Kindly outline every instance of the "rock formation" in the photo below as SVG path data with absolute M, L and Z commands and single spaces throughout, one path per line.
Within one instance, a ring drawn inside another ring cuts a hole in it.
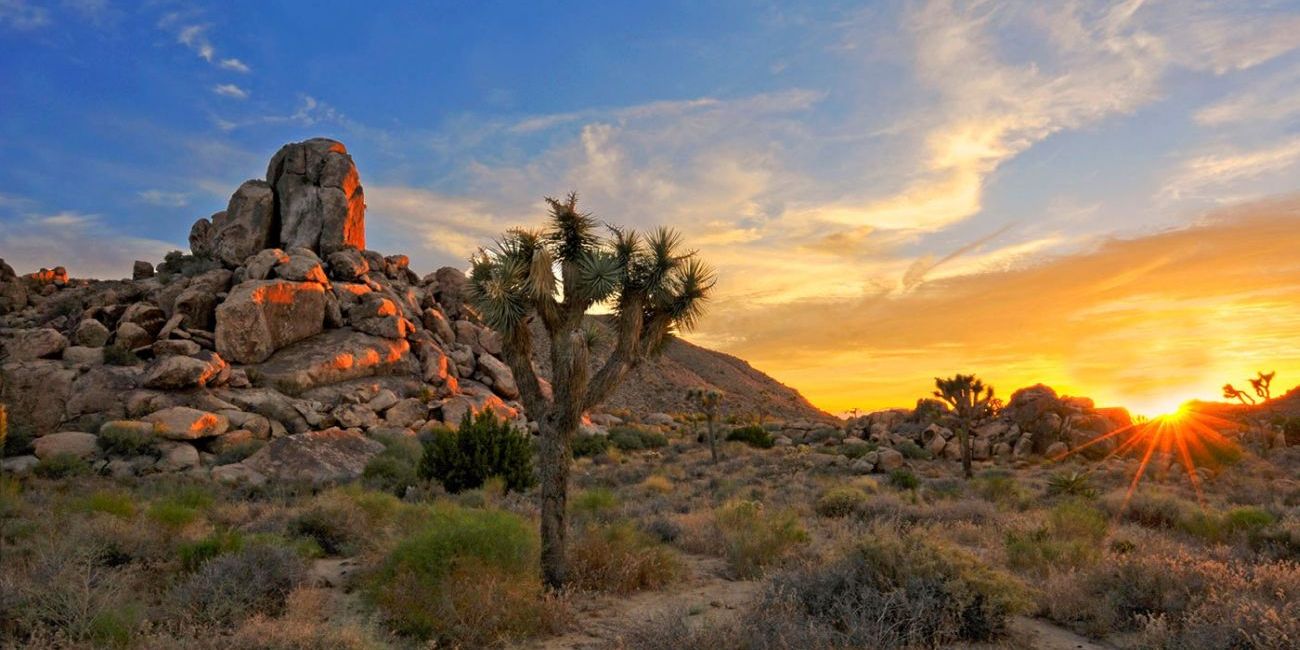
M 526 425 L 513 377 L 501 359 L 499 342 L 462 303 L 463 272 L 447 268 L 420 279 L 404 255 L 385 255 L 365 249 L 364 197 L 356 167 L 343 144 L 324 138 L 286 145 L 271 159 L 265 180 L 248 180 L 233 193 L 226 210 L 196 222 L 190 231 L 190 254 L 172 253 L 162 263 L 136 262 L 129 281 L 69 280 L 61 266 L 21 277 L 0 260 L 0 398 L 9 408 L 12 437 L 37 457 L 68 453 L 93 460 L 100 471 L 118 474 L 164 471 L 199 471 L 224 480 L 259 482 L 267 477 L 330 481 L 356 475 L 381 446 L 364 436 L 380 431 L 411 436 L 431 427 L 458 424 L 463 414 L 487 409 Z M 149 458 L 113 458 L 111 441 L 130 434 L 157 440 L 156 451 Z M 218 457 L 265 441 L 273 442 L 246 462 L 217 464 Z M 31 467 L 33 459 L 6 460 L 6 467 Z

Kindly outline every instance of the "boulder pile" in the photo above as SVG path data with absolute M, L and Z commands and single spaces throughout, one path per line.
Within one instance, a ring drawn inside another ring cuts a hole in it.
M 61 266 L 20 277 L 0 259 L 0 400 L 8 406 L 12 439 L 30 440 L 30 454 L 4 460 L 6 470 L 21 471 L 43 458 L 64 453 L 82 457 L 101 471 L 119 475 L 188 470 L 230 481 L 260 482 L 269 478 L 332 480 L 354 475 L 382 446 L 367 437 L 382 433 L 412 436 L 429 427 L 458 424 L 464 414 L 488 410 L 525 424 L 513 375 L 500 358 L 501 342 L 463 303 L 465 275 L 449 267 L 421 278 L 411 270 L 406 255 L 385 255 L 365 248 L 365 199 L 356 166 L 343 144 L 324 138 L 285 145 L 271 160 L 264 180 L 248 180 L 233 193 L 226 210 L 195 222 L 189 235 L 190 253 L 171 252 L 162 263 L 135 262 L 130 281 L 69 280 Z M 148 454 L 122 455 L 118 441 L 132 436 L 148 438 Z M 259 449 L 241 461 L 237 449 Z

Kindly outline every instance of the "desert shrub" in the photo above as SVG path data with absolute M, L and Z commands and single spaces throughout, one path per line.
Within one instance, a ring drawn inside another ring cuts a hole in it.
M 662 542 L 669 543 L 676 541 L 682 534 L 682 527 L 672 520 L 662 517 L 656 517 L 642 523 L 643 530 L 648 534 Z
M 36 436 L 33 428 L 8 421 L 6 434 L 3 439 L 3 457 L 10 457 L 28 455 L 34 453 L 33 442 Z
M 33 468 L 33 473 L 39 477 L 49 479 L 59 479 L 89 474 L 91 470 L 90 466 L 81 458 L 72 454 L 62 453 L 40 460 Z
M 845 457 L 856 460 L 865 456 L 870 452 L 879 450 L 879 445 L 874 442 L 862 442 L 855 444 L 844 444 L 840 446 L 841 452 Z
M 230 627 L 255 611 L 276 616 L 283 608 L 288 594 L 306 579 L 307 568 L 303 560 L 292 549 L 266 544 L 255 544 L 211 559 L 171 590 L 167 600 L 184 616 L 197 622 Z
M 664 447 L 668 444 L 667 438 L 661 432 L 630 426 L 621 425 L 610 428 L 608 436 L 608 442 L 621 451 L 636 451 L 646 449 L 656 449 Z
M 916 490 L 920 485 L 920 480 L 913 472 L 905 468 L 899 468 L 891 471 L 887 480 L 889 485 L 895 488 L 905 490 Z
M 733 573 L 741 577 L 753 577 L 758 575 L 767 567 L 784 560 L 795 547 L 808 541 L 809 535 L 793 511 L 769 511 L 760 503 L 753 501 L 733 501 L 720 508 L 714 515 L 718 541 Z
M 1088 633 L 1144 632 L 1153 636 L 1143 647 L 1190 648 L 1289 648 L 1300 635 L 1300 566 L 1285 562 L 1249 563 L 1237 560 L 1218 559 L 1165 543 L 1145 545 L 1142 551 L 1113 556 L 1079 573 L 1050 580 L 1044 589 L 1053 595 L 1045 601 L 1048 616 L 1063 623 L 1081 625 Z
M 198 519 L 202 510 L 209 508 L 214 500 L 211 494 L 197 486 L 182 486 L 151 505 L 147 512 L 149 518 L 167 528 L 177 530 L 185 527 Z
M 574 438 L 571 445 L 572 455 L 576 458 L 597 456 L 606 452 L 610 445 L 610 440 L 608 435 L 598 434 L 577 433 Z
M 555 603 L 544 598 L 540 580 L 535 567 L 539 544 L 534 527 L 517 515 L 495 510 L 471 510 L 443 506 L 436 509 L 426 527 L 402 541 L 384 558 L 365 586 L 364 596 L 396 632 L 452 647 L 479 647 L 525 638 L 556 628 Z
M 232 446 L 225 449 L 215 456 L 214 464 L 218 466 L 240 462 L 250 457 L 265 445 L 265 442 L 258 440 L 250 440 Z
M 492 412 L 484 411 L 476 416 L 466 413 L 457 431 L 438 430 L 425 445 L 418 470 L 422 478 L 438 480 L 449 492 L 455 493 L 480 487 L 489 476 L 499 476 L 504 479 L 508 490 L 523 491 L 534 484 L 532 451 L 532 442 L 527 435 L 517 431 L 507 422 L 500 420 Z
M 676 580 L 684 572 L 681 562 L 670 550 L 628 521 L 610 524 L 586 526 L 576 535 L 569 548 L 569 556 L 572 586 L 580 590 L 626 593 L 659 588 Z
M 134 351 L 116 344 L 103 347 L 104 361 L 106 365 L 117 366 L 133 366 L 141 364 L 142 360 Z
M 396 435 L 377 438 L 385 444 L 385 450 L 370 460 L 362 472 L 363 483 L 369 487 L 403 497 L 408 487 L 419 484 L 418 464 L 423 450 L 418 440 L 407 436 Z
M 97 438 L 97 444 L 104 453 L 111 456 L 131 457 L 144 455 L 159 456 L 158 439 L 152 432 L 142 432 L 130 427 L 122 427 L 108 426 L 102 428 Z
M 210 560 L 222 554 L 239 550 L 244 546 L 244 540 L 241 534 L 235 531 L 214 531 L 213 533 L 199 540 L 181 543 L 176 549 L 184 571 L 194 571 Z
M 915 460 L 924 460 L 931 459 L 933 456 L 929 451 L 921 447 L 911 440 L 903 440 L 900 444 L 894 445 L 894 449 L 902 454 L 905 458 Z
M 1090 477 L 1087 473 L 1076 471 L 1072 472 L 1062 472 L 1054 474 L 1047 479 L 1047 495 L 1052 496 L 1061 496 L 1091 498 L 1096 496 L 1096 490 L 1092 485 Z
M 813 565 L 776 576 L 757 606 L 769 615 L 748 618 L 755 625 L 749 634 L 770 636 L 774 627 L 798 635 L 781 639 L 789 647 L 848 648 L 946 647 L 960 641 L 977 642 L 993 640 L 1004 631 L 1010 617 L 1029 608 L 1024 589 L 1015 579 L 994 570 L 967 552 L 931 540 L 918 532 L 901 535 L 887 530 L 876 530 L 839 561 L 828 565 Z
M 742 442 L 752 447 L 766 449 L 773 447 L 775 440 L 773 436 L 762 427 L 755 425 L 734 428 L 727 434 L 726 439 L 728 441 Z
M 844 517 L 854 513 L 867 501 L 868 497 L 866 493 L 859 488 L 848 486 L 840 486 L 832 488 L 821 495 L 818 499 L 814 508 L 817 514 L 826 517 Z
M 1175 528 L 1188 517 L 1188 513 L 1193 510 L 1194 505 L 1179 497 L 1162 491 L 1146 490 L 1133 493 L 1125 504 L 1123 492 L 1108 494 L 1104 502 L 1110 512 L 1128 521 L 1150 528 Z
M 1300 561 L 1300 522 L 1290 521 L 1277 523 L 1254 531 L 1247 537 L 1251 548 L 1268 557 L 1296 561 Z
M 619 505 L 619 499 L 609 488 L 597 487 L 580 492 L 572 497 L 570 501 L 570 509 L 578 516 L 585 519 L 609 518 Z
M 327 589 L 302 587 L 291 593 L 286 600 L 285 611 L 281 617 L 271 617 L 257 612 L 242 624 L 227 641 L 229 647 L 245 650 L 376 650 L 390 646 L 381 641 L 381 635 L 369 625 L 360 625 L 333 614 Z
M 4 574 L 0 581 L 0 593 L 4 598 L 3 633 L 6 647 L 43 647 L 56 645 L 48 641 L 54 638 L 64 639 L 63 645 L 83 647 L 121 647 L 129 645 L 144 620 L 144 608 L 131 594 L 125 571 L 104 566 L 99 546 L 90 540 L 64 538 L 49 540 L 49 545 L 35 548 L 30 562 L 21 565 L 6 553 Z
M 355 535 L 354 524 L 350 520 L 349 513 L 340 508 L 332 508 L 318 505 L 301 512 L 288 523 L 287 531 L 291 536 L 312 540 L 326 555 L 335 556 L 350 554 L 356 550 L 351 543 Z
M 1012 530 L 1006 533 L 1005 543 L 1008 565 L 1015 569 L 1043 575 L 1055 570 L 1080 567 L 1095 562 L 1101 552 L 1101 543 L 1107 532 L 1108 524 L 1104 513 L 1088 504 L 1077 501 L 1068 501 L 1057 505 L 1049 513 L 1046 523 L 1029 531 Z
M 98 490 L 85 498 L 80 504 L 80 509 L 87 512 L 95 512 L 107 514 L 123 519 L 129 519 L 135 516 L 137 510 L 136 505 L 131 495 L 122 491 Z
M 1016 506 L 1024 502 L 1027 496 L 1026 492 L 1013 475 L 1004 470 L 990 470 L 983 472 L 972 481 L 972 486 L 976 495 L 992 503 L 1008 506 Z
M 1252 534 L 1276 522 L 1276 517 L 1266 510 L 1256 507 L 1244 506 L 1235 508 L 1224 514 L 1226 528 L 1233 532 Z

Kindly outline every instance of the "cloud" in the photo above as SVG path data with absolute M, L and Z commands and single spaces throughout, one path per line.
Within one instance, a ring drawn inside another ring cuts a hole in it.
M 32 6 L 25 0 L 0 0 L 0 26 L 4 26 L 21 31 L 33 30 L 50 24 L 49 12 L 46 8 L 38 6 Z
M 186 46 L 201 58 L 210 63 L 214 61 L 215 49 L 206 36 L 207 25 L 188 25 L 181 27 L 177 35 L 177 42 Z
M 1253 149 L 1210 153 L 1197 156 L 1186 161 L 1162 190 L 1162 195 L 1174 199 L 1192 196 L 1221 197 L 1225 188 L 1243 182 L 1289 170 L 1300 164 L 1300 135 L 1271 145 Z
M 224 58 L 219 63 L 219 67 L 226 70 L 229 70 L 241 73 L 249 73 L 251 70 L 249 66 L 239 59 L 235 58 Z
M 181 192 L 168 192 L 156 189 L 150 189 L 136 193 L 140 200 L 148 204 L 165 207 L 185 207 L 189 202 L 189 194 Z
M 1300 114 L 1300 65 L 1294 65 L 1253 84 L 1247 89 L 1234 91 L 1231 95 L 1196 112 L 1194 118 L 1200 124 L 1213 127 L 1241 124 L 1255 124 L 1279 122 Z
M 249 95 L 248 91 L 234 84 L 218 84 L 213 89 L 213 93 L 223 96 L 241 100 L 246 99 Z
M 181 247 L 172 243 L 122 234 L 108 225 L 102 216 L 72 211 L 62 211 L 48 214 L 38 213 L 16 214 L 0 217 L 0 250 L 4 253 L 5 261 L 21 273 L 32 272 L 42 267 L 65 266 L 71 275 L 77 277 L 116 278 L 130 277 L 133 260 L 159 261 L 169 251 Z
M 927 392 L 933 376 L 975 371 L 989 379 L 1004 392 L 1041 380 L 1068 392 L 1086 389 L 1101 401 L 1146 408 L 1165 403 L 1173 395 L 1213 398 L 1225 380 L 1274 364 L 1288 377 L 1300 376 L 1300 345 L 1293 337 L 1300 325 L 1300 306 L 1292 298 L 1300 276 L 1300 198 L 1294 197 L 1238 207 L 1209 215 L 1193 226 L 1125 239 L 1111 239 L 1078 254 L 1032 258 L 1004 269 L 931 280 L 906 294 L 873 293 L 850 299 L 811 299 L 760 307 L 733 300 L 714 309 L 725 309 L 726 317 L 707 321 L 699 337 L 713 341 L 803 390 L 814 402 L 833 410 L 861 406 L 906 405 Z

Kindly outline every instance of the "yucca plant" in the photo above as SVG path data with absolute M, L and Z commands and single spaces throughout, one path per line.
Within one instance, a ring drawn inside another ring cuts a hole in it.
M 686 396 L 688 400 L 696 404 L 702 414 L 707 424 L 707 440 L 709 445 L 712 463 L 717 463 L 719 459 L 719 453 L 717 445 L 716 424 L 718 410 L 723 398 L 723 394 L 717 390 L 701 388 L 692 388 L 687 391 Z
M 1047 494 L 1052 495 L 1075 496 L 1089 498 L 1096 496 L 1096 489 L 1092 486 L 1089 474 L 1082 472 L 1075 471 L 1057 473 L 1048 478 L 1047 485 Z
M 565 518 L 572 442 L 584 412 L 604 402 L 633 368 L 662 350 L 674 331 L 692 328 L 703 313 L 705 302 L 714 284 L 714 272 L 692 252 L 683 251 L 679 234 L 663 227 L 646 236 L 616 226 L 602 226 L 589 214 L 578 211 L 576 193 L 562 200 L 546 198 L 551 211 L 545 230 L 510 229 L 491 249 L 482 250 L 472 258 L 468 297 L 486 324 L 503 335 L 503 356 L 515 375 L 528 416 L 537 422 L 541 439 L 540 447 L 542 572 L 547 587 L 562 588 L 567 576 Z M 597 342 L 586 322 L 586 313 L 595 305 L 607 305 L 613 315 L 614 344 L 593 375 L 588 364 Z M 532 364 L 533 343 L 530 324 L 534 319 L 541 322 L 549 339 L 552 373 L 550 395 L 545 394 Z
M 995 407 L 994 390 L 991 386 L 987 386 L 974 375 L 963 375 L 959 374 L 947 379 L 935 378 L 936 388 L 934 396 L 944 401 L 953 409 L 957 422 L 958 439 L 961 446 L 961 456 L 964 476 L 968 479 L 973 478 L 972 461 L 972 432 L 977 423 L 990 415 Z

